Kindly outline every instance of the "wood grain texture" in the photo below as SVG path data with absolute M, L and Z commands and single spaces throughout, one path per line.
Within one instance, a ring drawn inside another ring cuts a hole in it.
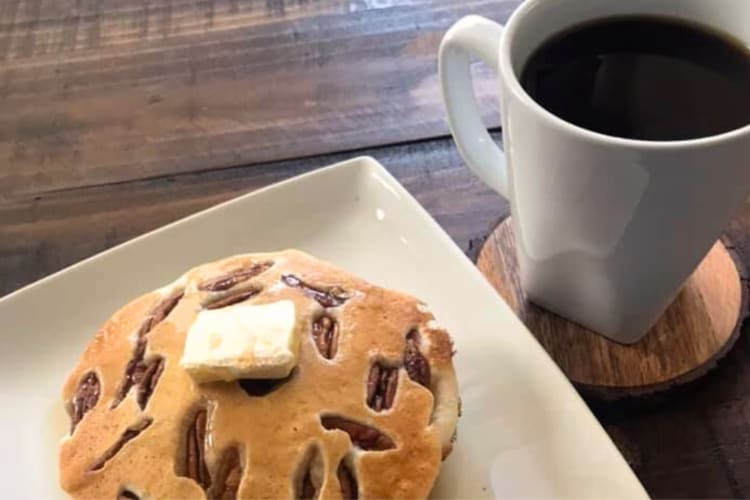
M 702 376 L 726 354 L 739 336 L 740 327 L 747 314 L 747 283 L 734 260 L 723 243 L 717 242 L 700 265 L 688 280 L 673 303 L 642 340 L 632 345 L 617 344 L 591 331 L 531 303 L 521 287 L 512 226 L 510 217 L 502 221 L 492 232 L 479 253 L 477 265 L 493 286 L 518 315 L 572 382 L 589 394 L 609 399 L 646 394 L 664 390 Z
M 42 194 L 0 204 L 0 296 L 21 286 L 110 247 L 197 211 L 256 189 L 323 166 L 350 158 L 352 154 L 343 153 L 335 155 L 190 174 L 87 188 L 81 188 Z M 360 151 L 378 158 L 407 187 L 441 224 L 452 228 L 451 234 L 461 246 L 466 247 L 471 239 L 485 233 L 498 212 L 503 211 L 507 205 L 464 168 L 450 140 L 438 139 L 414 144 Z
M 158 0 L 4 0 L 0 10 L 0 198 L 284 159 L 427 138 L 447 133 L 436 72 L 436 55 L 440 38 L 449 25 L 465 14 L 476 13 L 504 21 L 519 2 L 512 0 Z M 498 125 L 494 77 L 487 68 L 478 66 L 477 91 L 489 125 Z

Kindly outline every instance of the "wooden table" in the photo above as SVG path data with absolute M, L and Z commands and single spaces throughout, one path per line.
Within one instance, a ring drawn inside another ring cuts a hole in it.
M 464 14 L 478 13 L 502 22 L 518 4 L 512 0 L 261 0 L 4 0 L 0 4 L 0 295 L 151 229 L 240 194 L 354 155 L 374 155 L 411 191 L 463 249 L 488 232 L 491 223 L 507 212 L 508 205 L 474 178 L 463 165 L 448 135 L 437 82 L 435 52 L 444 29 Z M 588 402 L 653 497 L 750 497 L 750 337 L 744 335 L 724 362 L 703 380 L 659 397 L 615 404 Z M 485 68 L 477 67 L 477 93 L 485 104 L 487 124 L 497 128 L 493 77 Z M 750 205 L 744 205 L 728 230 L 750 265 Z

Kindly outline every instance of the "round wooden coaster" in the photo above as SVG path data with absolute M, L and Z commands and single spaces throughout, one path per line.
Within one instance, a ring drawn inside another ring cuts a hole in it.
M 587 393 L 609 399 L 653 393 L 694 379 L 706 373 L 727 353 L 738 338 L 742 321 L 747 316 L 747 282 L 742 265 L 721 241 L 717 242 L 687 282 L 675 301 L 642 340 L 632 345 L 618 344 L 527 301 L 519 283 L 512 226 L 509 217 L 499 223 L 478 251 L 477 266 L 526 325 L 574 384 Z

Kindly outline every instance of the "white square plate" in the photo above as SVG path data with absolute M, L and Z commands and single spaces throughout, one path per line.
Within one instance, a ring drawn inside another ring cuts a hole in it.
M 133 297 L 169 282 L 190 267 L 236 253 L 268 251 L 294 246 L 352 271 L 377 284 L 406 291 L 424 299 L 453 336 L 457 350 L 455 360 L 463 403 L 456 447 L 444 465 L 432 497 L 548 497 L 643 498 L 646 493 L 610 440 L 561 372 L 467 258 L 408 192 L 374 159 L 360 158 L 322 169 L 224 203 L 150 233 L 84 261 L 0 299 L 1 343 L 0 368 L 3 403 L 0 439 L 3 454 L 1 472 L 4 498 L 46 498 L 63 496 L 57 482 L 57 442 L 69 429 L 60 398 L 62 382 L 99 325 Z

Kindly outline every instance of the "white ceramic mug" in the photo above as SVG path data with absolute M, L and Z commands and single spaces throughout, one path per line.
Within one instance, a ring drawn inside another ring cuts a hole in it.
M 440 49 L 440 77 L 452 133 L 465 162 L 485 183 L 510 200 L 522 285 L 531 301 L 622 343 L 633 343 L 643 336 L 677 295 L 679 289 L 711 247 L 750 188 L 750 125 L 712 137 L 670 142 L 639 141 L 608 136 L 570 124 L 542 108 L 521 87 L 518 76 L 533 50 L 553 35 L 582 22 L 613 16 L 638 14 L 668 16 L 697 22 L 723 31 L 750 45 L 750 0 L 527 0 L 514 13 L 504 27 L 477 15 L 460 19 L 444 36 Z M 483 125 L 473 92 L 469 64 L 474 55 L 498 72 L 504 152 L 493 142 Z

